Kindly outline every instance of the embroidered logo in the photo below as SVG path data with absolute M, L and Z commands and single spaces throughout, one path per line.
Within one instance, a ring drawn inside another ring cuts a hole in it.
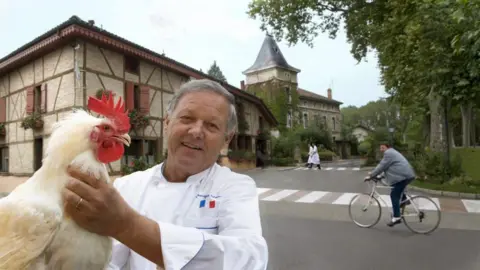
M 216 201 L 215 199 L 221 196 L 207 195 L 203 195 L 197 194 L 197 197 L 202 197 L 202 199 L 199 204 L 199 208 L 206 208 L 207 206 L 207 201 L 208 203 L 208 208 L 214 208 L 217 206 Z

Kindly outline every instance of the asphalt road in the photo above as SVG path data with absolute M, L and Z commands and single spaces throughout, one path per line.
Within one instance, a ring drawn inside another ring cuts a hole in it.
M 337 205 L 333 203 L 299 203 L 292 200 L 276 200 L 273 190 L 291 193 L 295 191 L 329 191 L 333 194 L 358 193 L 366 191 L 366 185 L 361 179 L 366 175 L 366 171 L 354 171 L 355 163 L 351 163 L 350 167 L 346 164 L 323 164 L 323 168 L 346 168 L 341 170 L 336 169 L 319 171 L 313 170 L 294 169 L 281 171 L 275 169 L 247 172 L 256 180 L 258 188 L 263 189 L 260 204 L 264 234 L 268 242 L 270 255 L 269 270 L 298 269 L 327 270 L 394 270 L 398 269 L 421 270 L 431 269 L 446 270 L 467 270 L 480 269 L 480 213 L 470 213 L 443 211 L 440 227 L 430 235 L 420 235 L 411 233 L 403 224 L 390 228 L 385 225 L 389 217 L 389 213 L 383 212 L 382 219 L 375 227 L 367 229 L 357 227 L 350 221 L 346 205 Z M 341 195 L 336 195 L 335 200 L 341 201 Z M 385 190 L 382 194 L 389 194 Z

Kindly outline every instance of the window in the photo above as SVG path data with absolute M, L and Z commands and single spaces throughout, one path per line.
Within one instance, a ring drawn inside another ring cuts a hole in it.
M 304 113 L 303 116 L 303 127 L 306 128 L 307 128 L 308 124 L 307 121 L 308 123 L 308 117 L 307 113 Z
M 36 112 L 40 112 L 41 110 L 41 85 L 39 85 L 34 88 L 34 111 Z
M 285 89 L 286 95 L 288 99 L 288 104 L 291 104 L 292 100 L 290 89 L 291 88 L 287 87 Z
M 293 127 L 292 126 L 292 115 L 290 111 L 287 113 L 287 122 L 286 124 L 287 128 Z
M 137 139 L 132 139 L 131 142 L 130 146 L 126 147 L 125 145 L 125 150 L 124 155 L 122 158 L 122 165 L 131 165 L 134 159 L 138 159 L 141 155 L 141 140 Z
M 332 130 L 336 130 L 336 122 L 335 117 L 332 117 Z
M 261 116 L 258 117 L 259 125 L 259 131 L 263 131 L 264 130 L 264 126 L 263 117 Z
M 1 147 L 0 150 L 0 172 L 8 172 L 9 165 L 8 160 L 9 162 L 8 152 L 9 154 L 8 147 Z
M 140 110 L 140 91 L 139 86 L 135 84 L 134 87 L 134 108 L 138 110 L 139 108 Z
M 146 157 L 148 164 L 153 165 L 156 163 L 157 144 L 157 141 L 155 140 L 145 140 L 144 142 L 143 149 L 145 158 Z
M 135 74 L 139 74 L 139 60 L 133 57 L 129 56 L 125 56 L 125 71 L 131 73 Z

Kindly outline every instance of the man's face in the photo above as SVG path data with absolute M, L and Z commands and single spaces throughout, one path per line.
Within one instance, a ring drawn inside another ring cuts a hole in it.
M 229 115 L 229 105 L 227 100 L 221 95 L 208 91 L 203 91 L 199 92 L 186 94 L 181 98 L 171 116 L 167 116 L 165 120 L 166 135 L 168 140 L 168 152 L 169 162 L 175 163 L 174 167 L 179 168 L 192 175 L 201 172 L 213 164 L 217 159 L 221 149 L 224 145 L 229 143 L 231 137 L 227 137 L 227 126 Z
M 388 148 L 388 147 L 384 145 L 380 145 L 380 150 L 382 153 L 386 151 Z

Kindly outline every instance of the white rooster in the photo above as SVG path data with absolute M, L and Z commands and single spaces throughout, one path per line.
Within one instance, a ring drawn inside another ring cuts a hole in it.
M 68 165 L 72 164 L 104 181 L 110 181 L 105 164 L 120 159 L 124 152 L 124 144 L 129 146 L 130 138 L 128 134 L 130 127 L 129 117 L 120 98 L 115 106 L 112 96 L 107 97 L 103 95 L 101 100 L 90 97 L 88 101 L 88 109 L 106 117 L 98 118 L 82 110 L 71 113 L 66 119 L 55 123 L 46 151 L 42 167 L 30 178 L 11 192 L 8 196 L 0 200 L 0 270 L 38 269 L 81 270 L 100 270 L 105 268 L 110 258 L 112 246 L 111 238 L 91 233 L 81 228 L 71 219 L 65 215 L 61 193 L 69 177 L 66 172 Z

